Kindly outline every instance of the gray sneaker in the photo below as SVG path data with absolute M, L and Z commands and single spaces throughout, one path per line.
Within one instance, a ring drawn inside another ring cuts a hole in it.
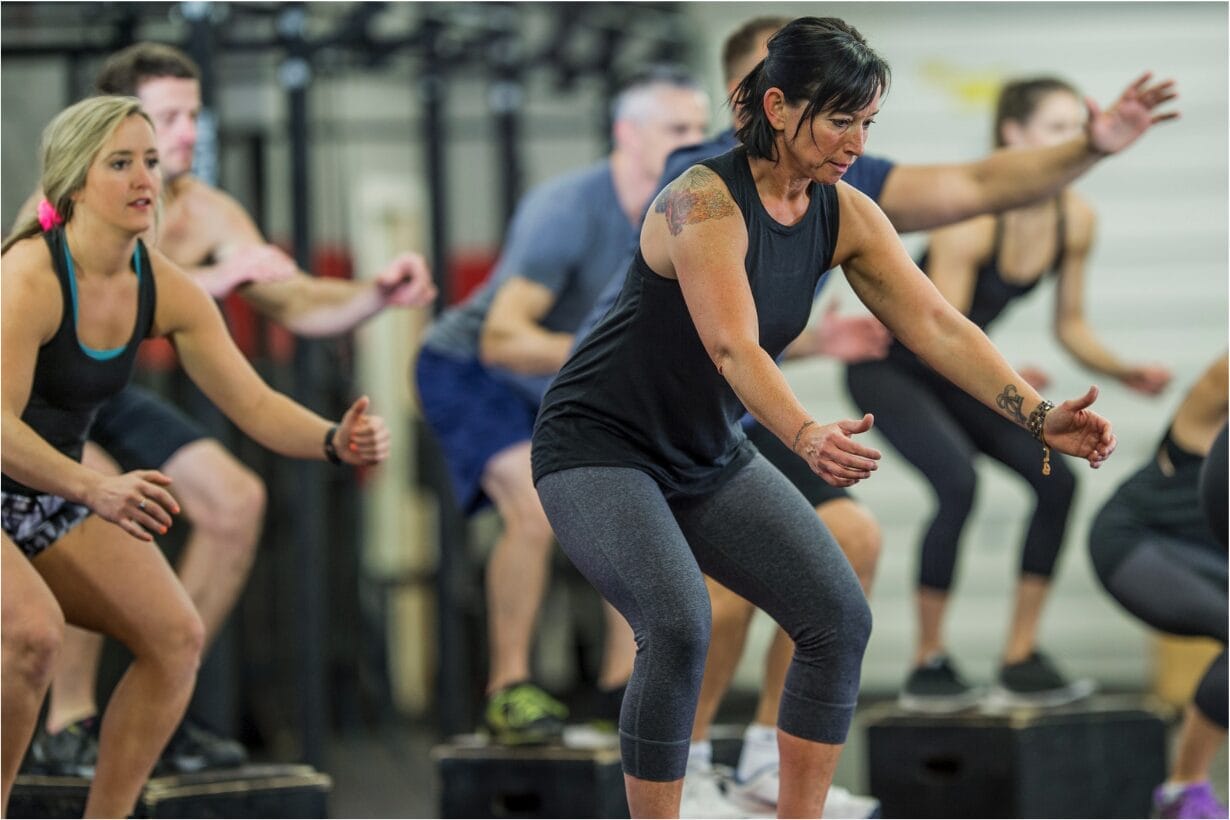
M 912 670 L 898 698 L 898 704 L 903 710 L 930 714 L 944 714 L 958 712 L 975 706 L 983 695 L 981 690 L 966 683 L 959 674 L 948 655 L 940 654 Z

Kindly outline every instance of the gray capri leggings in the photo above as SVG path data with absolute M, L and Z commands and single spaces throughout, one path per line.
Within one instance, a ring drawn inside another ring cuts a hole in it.
M 798 490 L 760 455 L 707 497 L 668 500 L 655 480 L 641 470 L 619 467 L 580 467 L 547 474 L 536 485 L 544 507 L 564 552 L 600 593 L 622 613 L 634 630 L 638 652 L 621 710 L 620 729 L 623 770 L 645 780 L 670 781 L 683 777 L 711 628 L 710 604 L 702 571 L 773 616 L 795 642 L 795 654 L 787 676 L 777 724 L 783 731 L 804 739 L 831 744 L 844 743 L 856 704 L 863 653 L 871 630 L 871 613 L 856 577 L 830 533 Z

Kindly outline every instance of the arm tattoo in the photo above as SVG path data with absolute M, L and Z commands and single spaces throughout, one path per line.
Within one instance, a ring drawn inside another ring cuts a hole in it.
M 1009 417 L 1023 426 L 1026 422 L 1026 418 L 1022 411 L 1023 396 L 1019 394 L 1014 384 L 1007 384 L 996 400 L 997 406 L 1006 413 Z
M 658 198 L 655 204 L 655 212 L 664 214 L 671 234 L 678 237 L 685 225 L 728 216 L 734 212 L 735 204 L 726 191 L 713 186 L 709 178 L 713 173 L 705 169 L 694 168 L 668 186 Z

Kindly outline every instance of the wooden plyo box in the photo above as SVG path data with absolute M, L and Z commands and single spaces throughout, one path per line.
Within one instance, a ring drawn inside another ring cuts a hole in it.
M 145 785 L 133 816 L 143 818 L 302 818 L 328 816 L 327 798 L 332 787 L 331 777 L 304 765 L 249 765 L 239 768 L 153 778 Z M 50 818 L 78 818 L 83 816 L 90 781 L 84 778 L 19 775 L 13 788 L 8 814 L 13 817 Z

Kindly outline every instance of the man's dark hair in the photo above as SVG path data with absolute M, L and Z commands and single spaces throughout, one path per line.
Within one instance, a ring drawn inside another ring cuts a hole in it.
M 98 93 L 109 95 L 136 96 L 139 85 L 146 80 L 167 77 L 200 80 L 200 71 L 195 62 L 181 50 L 164 44 L 144 42 L 135 44 L 113 54 L 105 61 L 96 78 L 95 85 Z
M 761 16 L 747 21 L 728 36 L 723 45 L 722 62 L 725 83 L 742 78 L 734 76 L 749 56 L 756 50 L 761 36 L 766 32 L 775 32 L 790 22 L 791 18 L 783 16 Z

